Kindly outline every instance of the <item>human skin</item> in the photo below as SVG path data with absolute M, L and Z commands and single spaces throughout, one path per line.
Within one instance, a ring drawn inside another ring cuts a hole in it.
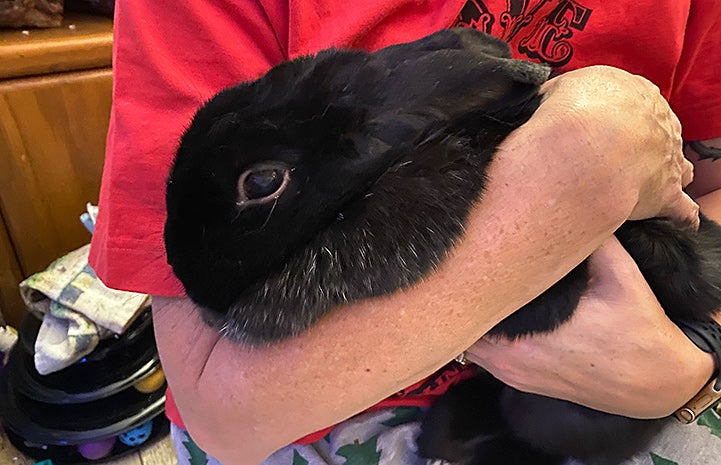
M 693 150 L 687 149 L 687 156 L 693 163 L 695 167 L 695 174 L 693 183 L 689 185 L 687 191 L 695 198 L 706 214 L 721 222 L 721 161 L 715 161 L 708 159 L 700 160 L 698 156 Z M 721 136 L 710 140 L 703 141 L 704 144 L 710 147 L 721 148 Z
M 582 299 L 571 323 L 550 334 L 516 341 L 486 337 L 480 340 L 467 351 L 468 359 L 480 365 L 508 384 L 522 390 L 570 400 L 602 410 L 643 418 L 653 418 L 670 414 L 698 392 L 707 383 L 714 372 L 714 357 L 700 351 L 671 321 L 663 317 L 663 310 L 632 259 L 615 239 L 611 238 L 591 256 L 591 286 Z M 706 215 L 721 223 L 721 163 L 700 159 L 694 151 L 687 149 L 687 156 L 695 165 L 694 182 L 686 189 L 697 201 Z M 632 326 L 636 332 L 628 343 L 619 343 L 608 336 L 614 334 L 614 325 L 629 325 L 631 319 L 636 320 Z M 647 363 L 634 354 L 655 353 L 665 366 Z M 721 138 L 702 141 L 709 147 L 721 147 Z M 604 346 L 603 357 L 593 356 L 593 352 Z M 713 317 L 721 324 L 721 313 Z M 584 385 L 593 387 L 589 389 L 579 389 Z
M 349 417 L 435 371 L 483 336 L 492 326 L 542 292 L 604 243 L 624 220 L 668 215 L 680 223 L 697 223 L 697 206 L 680 189 L 691 180 L 691 168 L 682 156 L 679 124 L 652 83 L 614 68 L 594 67 L 565 74 L 549 82 L 544 89 L 546 99 L 532 119 L 505 140 L 488 172 L 490 178 L 484 198 L 472 210 L 465 235 L 439 269 L 414 286 L 385 297 L 364 300 L 334 311 L 304 334 L 269 347 L 251 348 L 230 342 L 202 323 L 197 309 L 189 299 L 154 297 L 154 319 L 158 348 L 170 387 L 188 430 L 199 445 L 226 465 L 253 465 L 299 437 Z M 598 389 L 598 407 L 632 414 L 637 404 L 656 394 L 656 381 L 666 378 L 667 362 L 657 357 L 659 348 L 674 355 L 683 335 L 666 326 L 662 311 L 627 318 L 619 311 L 620 324 L 604 326 L 607 339 L 618 341 L 620 353 L 649 368 L 653 380 L 642 379 L 648 389 L 620 399 Z M 697 361 L 683 366 L 698 379 L 709 377 L 703 365 L 708 356 L 695 349 L 676 357 Z M 668 336 L 653 346 L 638 346 L 636 333 L 650 328 Z M 587 352 L 586 363 L 595 364 L 609 344 L 597 337 L 598 347 Z M 586 395 L 594 386 L 580 385 L 568 387 L 569 397 Z M 618 368 L 605 366 L 610 372 L 595 373 L 596 379 L 616 378 Z M 670 407 L 665 404 L 648 413 L 665 413 Z M 675 376 L 673 390 L 688 382 Z M 636 109 L 631 115 L 621 110 L 630 104 Z

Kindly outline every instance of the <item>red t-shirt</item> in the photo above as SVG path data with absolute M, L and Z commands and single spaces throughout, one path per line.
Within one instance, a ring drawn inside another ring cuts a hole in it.
M 244 0 L 186 0 L 181 2 L 129 0 L 117 3 L 115 21 L 113 102 L 97 222 L 89 261 L 99 276 L 110 287 L 157 295 L 182 296 L 184 291 L 166 262 L 163 241 L 165 179 L 179 138 L 198 106 L 221 89 L 241 81 L 257 78 L 277 63 L 332 46 L 374 49 L 416 39 L 442 28 L 453 26 L 471 26 L 505 39 L 511 46 L 515 57 L 550 63 L 562 72 L 594 64 L 612 65 L 643 76 L 656 83 L 682 121 L 686 140 L 701 140 L 721 136 L 721 18 L 721 2 L 710 0 L 637 0 L 629 3 L 593 0 L 365 0 L 359 3 L 335 0 L 256 1 Z M 449 367 L 430 394 L 437 395 L 467 373 Z M 384 404 L 427 405 L 429 398 L 397 394 Z M 183 425 L 171 398 L 167 410 L 172 422 Z

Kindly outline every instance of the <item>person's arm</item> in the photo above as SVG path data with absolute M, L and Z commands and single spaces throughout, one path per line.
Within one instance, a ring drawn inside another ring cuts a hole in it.
M 592 255 L 590 273 L 593 278 L 591 287 L 580 303 L 572 324 L 565 325 L 551 335 L 538 336 L 513 342 L 501 339 L 484 338 L 469 349 L 467 358 L 487 369 L 505 382 L 521 390 L 570 400 L 606 411 L 640 417 L 659 417 L 672 413 L 702 389 L 714 373 L 713 357 L 697 348 L 669 319 L 662 317 L 663 311 L 632 259 L 616 240 L 611 240 Z M 686 154 L 694 165 L 694 181 L 686 189 L 711 219 L 721 222 L 721 161 L 702 160 L 687 147 Z M 638 318 L 631 344 L 619 344 L 610 339 L 619 324 L 628 324 L 629 316 Z M 650 372 L 659 368 L 654 364 L 647 364 L 638 356 L 644 353 L 635 349 L 633 344 L 654 349 L 666 365 L 660 376 Z M 604 355 L 589 364 L 590 354 L 604 342 L 608 342 Z M 721 137 L 704 141 L 708 147 L 721 147 Z M 643 399 L 650 387 L 656 390 L 655 394 L 634 405 L 632 399 Z M 604 378 L 604 383 L 597 383 L 600 373 L 616 373 Z M 596 386 L 601 385 L 601 389 L 578 390 L 579 386 Z M 721 312 L 713 317 L 721 324 Z
M 613 69 L 597 67 L 570 73 L 554 80 L 545 89 L 548 97 L 533 118 L 504 142 L 491 168 L 487 192 L 469 217 L 466 234 L 439 270 L 408 290 L 342 307 L 300 336 L 267 348 L 249 348 L 231 343 L 203 324 L 196 309 L 188 299 L 154 298 L 154 312 L 157 343 L 167 378 L 188 430 L 201 447 L 227 465 L 254 465 L 277 449 L 306 434 L 345 419 L 438 369 L 482 336 L 493 325 L 543 291 L 591 253 L 626 219 L 669 215 L 687 223 L 696 220 L 696 205 L 681 193 L 682 178 L 690 180 L 680 149 L 680 128 L 656 89 L 644 80 Z M 621 110 L 632 101 L 636 110 L 632 116 Z M 655 363 L 655 354 L 644 353 L 646 362 Z
M 707 383 L 713 372 L 713 358 L 696 347 L 663 315 L 663 311 L 628 254 L 612 241 L 592 256 L 594 266 L 590 296 L 583 299 L 571 322 L 549 336 L 529 338 L 513 344 L 505 340 L 481 340 L 469 350 L 469 358 L 488 369 L 501 379 L 520 389 L 573 400 L 586 405 L 632 416 L 647 417 L 663 416 L 681 406 Z M 684 136 L 690 140 L 703 140 L 709 146 L 721 147 L 721 121 L 718 117 L 721 109 L 721 82 L 718 78 L 721 62 L 717 59 L 720 42 L 717 32 L 721 23 L 721 2 L 691 2 L 684 40 L 684 47 L 678 62 L 671 94 L 671 105 L 684 123 Z M 695 172 L 694 182 L 688 186 L 688 192 L 697 200 L 705 214 L 721 222 L 721 161 L 701 160 L 687 149 L 687 156 L 694 162 Z M 630 315 L 645 315 L 628 335 L 627 343 L 619 345 L 613 338 L 618 335 L 618 327 Z M 643 359 L 644 348 L 655 347 L 664 366 Z M 590 354 L 604 341 L 608 341 L 601 357 L 589 360 Z M 714 317 L 721 323 L 721 314 Z M 631 399 L 638 399 L 635 408 Z
M 510 341 L 506 339 L 484 337 L 465 352 L 469 360 L 485 368 L 506 383 L 520 390 L 568 400 L 600 410 L 640 418 L 657 418 L 669 415 L 698 393 L 708 382 L 714 371 L 713 357 L 693 344 L 665 314 L 634 261 L 615 238 L 611 238 L 592 254 L 589 266 L 590 286 L 581 299 L 571 321 L 551 333 Z

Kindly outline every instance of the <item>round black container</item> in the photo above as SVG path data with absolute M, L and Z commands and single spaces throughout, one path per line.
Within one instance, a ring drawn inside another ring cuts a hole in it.
M 11 354 L 13 361 L 19 365 L 14 375 L 13 384 L 18 391 L 35 400 L 48 403 L 79 403 L 107 397 L 130 387 L 145 376 L 160 366 L 155 344 L 151 314 L 149 310 L 138 317 L 122 336 L 102 340 L 93 351 L 78 362 L 60 371 L 44 375 L 39 374 L 35 369 L 33 360 L 35 343 L 40 325 L 40 320 L 33 316 L 27 314 L 18 329 L 20 339 L 16 347 L 20 352 Z
M 107 440 L 152 421 L 153 429 L 149 442 L 168 431 L 168 423 L 164 416 L 165 386 L 149 393 L 141 393 L 132 386 L 138 381 L 160 367 L 155 345 L 150 310 L 136 320 L 122 336 L 101 341 L 96 349 L 82 360 L 60 371 L 44 376 L 36 371 L 33 362 L 33 348 L 40 324 L 38 319 L 30 315 L 26 316 L 18 329 L 20 339 L 9 355 L 7 363 L 0 375 L 0 417 L 10 440 L 19 450 L 38 460 L 51 459 L 57 464 L 88 462 L 78 451 L 77 445 Z M 110 453 L 104 460 L 132 451 L 137 448 L 116 441 Z

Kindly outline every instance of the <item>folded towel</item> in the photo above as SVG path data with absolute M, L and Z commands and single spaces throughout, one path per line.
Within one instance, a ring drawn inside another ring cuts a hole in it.
M 20 293 L 29 310 L 43 319 L 35 346 L 35 365 L 39 373 L 45 374 L 57 371 L 70 365 L 94 349 L 99 340 L 112 334 L 122 334 L 138 315 L 150 305 L 149 295 L 114 290 L 107 288 L 97 277 L 87 261 L 90 248 L 88 244 L 56 260 L 44 271 L 31 276 L 20 283 Z

